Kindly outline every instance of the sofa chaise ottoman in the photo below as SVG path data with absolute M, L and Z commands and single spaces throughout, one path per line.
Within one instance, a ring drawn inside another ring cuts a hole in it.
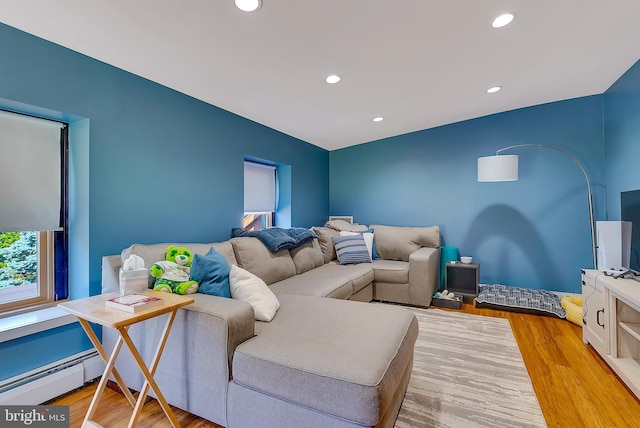
M 233 356 L 233 379 L 229 386 L 227 412 L 229 427 L 320 427 L 393 426 L 411 375 L 414 345 L 418 334 L 417 322 L 412 312 L 397 307 L 304 296 L 284 295 L 279 297 L 282 306 L 272 322 L 256 322 L 256 336 L 239 345 Z

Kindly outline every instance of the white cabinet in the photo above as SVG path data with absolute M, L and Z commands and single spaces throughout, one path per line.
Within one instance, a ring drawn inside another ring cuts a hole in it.
M 585 313 L 583 328 L 583 341 L 592 345 L 635 395 L 640 399 L 640 282 L 630 279 L 616 279 L 604 275 L 601 271 L 584 270 L 582 275 L 583 287 L 583 309 Z
M 610 333 L 608 299 L 608 289 L 602 286 L 602 281 L 598 282 L 596 278 L 602 272 L 592 271 L 583 271 L 582 286 L 583 308 L 584 313 L 583 318 L 583 341 L 590 344 L 600 353 L 609 353 Z

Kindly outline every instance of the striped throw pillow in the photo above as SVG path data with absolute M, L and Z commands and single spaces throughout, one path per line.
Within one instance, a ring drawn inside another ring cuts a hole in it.
M 362 234 L 355 235 L 332 237 L 332 239 L 336 252 L 338 260 L 341 265 L 364 263 L 371 263 L 371 258 Z

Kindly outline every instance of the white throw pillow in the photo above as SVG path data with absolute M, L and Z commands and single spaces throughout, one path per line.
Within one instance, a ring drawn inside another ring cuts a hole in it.
M 276 296 L 269 288 L 264 281 L 250 272 L 235 265 L 231 265 L 229 277 L 231 297 L 238 300 L 242 300 L 250 303 L 253 307 L 255 315 L 255 319 L 261 321 L 271 321 L 279 308 L 280 304 Z
M 341 231 L 339 236 L 345 236 L 361 234 L 362 235 L 370 257 L 373 261 L 372 249 L 373 251 L 373 246 L 374 234 L 370 232 L 359 232 Z

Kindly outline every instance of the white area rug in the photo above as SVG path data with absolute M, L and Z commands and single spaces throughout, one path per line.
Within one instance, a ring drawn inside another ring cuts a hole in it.
M 472 428 L 477 427 L 547 427 L 508 320 L 435 309 L 426 310 L 411 308 L 416 313 L 420 331 L 416 344 L 412 377 L 395 426 L 399 428 L 430 427 Z

